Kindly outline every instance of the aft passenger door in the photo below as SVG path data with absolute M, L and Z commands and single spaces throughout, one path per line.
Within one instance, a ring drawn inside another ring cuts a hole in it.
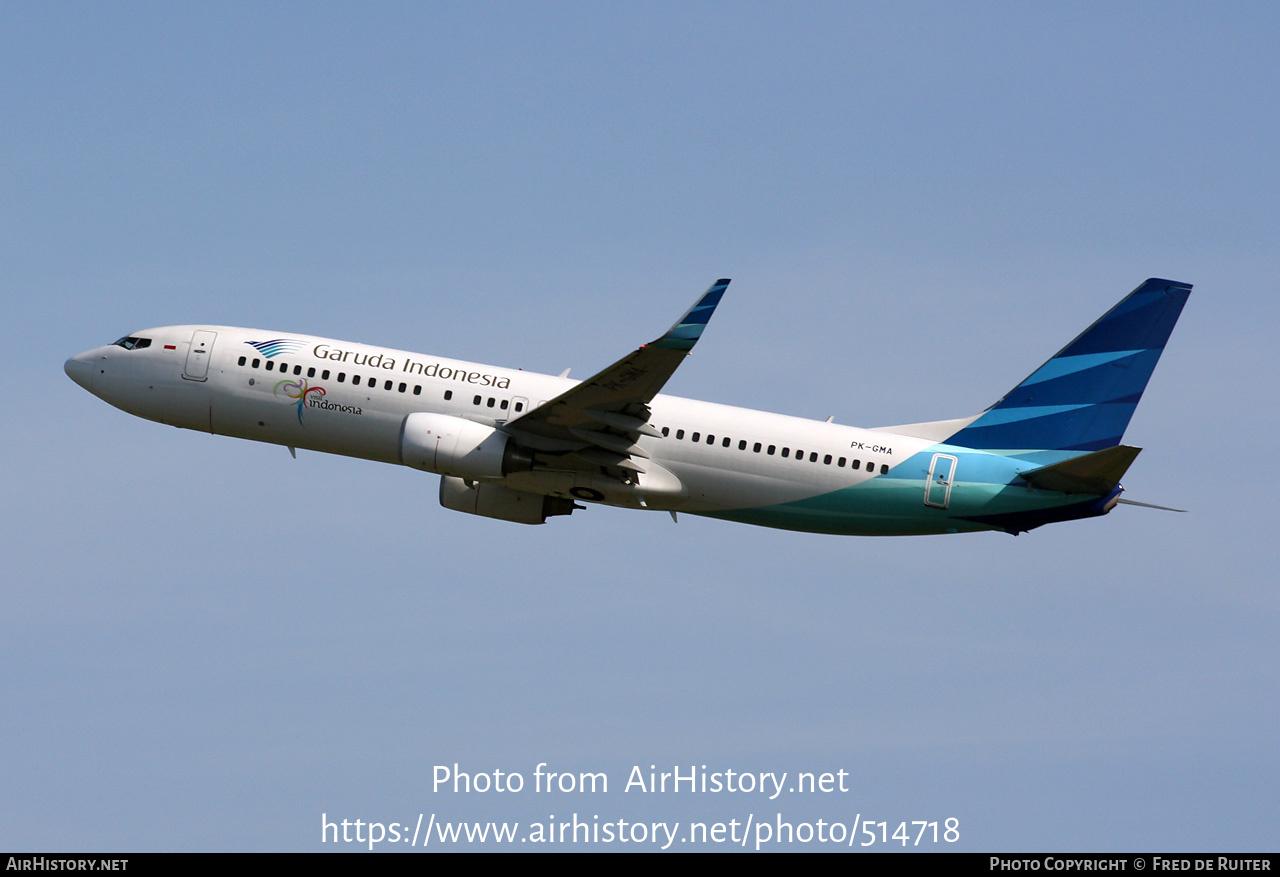
M 940 453 L 933 456 L 926 483 L 924 497 L 924 503 L 929 506 L 944 509 L 948 507 L 957 461 L 955 456 Z

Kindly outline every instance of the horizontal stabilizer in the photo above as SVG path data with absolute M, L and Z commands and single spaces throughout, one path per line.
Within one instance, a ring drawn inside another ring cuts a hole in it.
M 1038 488 L 1072 494 L 1108 495 L 1115 490 L 1128 468 L 1142 449 L 1136 447 L 1120 445 L 1021 473 L 1021 477 Z

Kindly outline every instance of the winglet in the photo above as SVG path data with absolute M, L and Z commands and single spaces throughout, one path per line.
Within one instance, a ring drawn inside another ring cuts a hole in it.
M 663 337 L 653 342 L 653 346 L 669 349 L 690 350 L 696 343 L 728 286 L 730 279 L 719 279 Z

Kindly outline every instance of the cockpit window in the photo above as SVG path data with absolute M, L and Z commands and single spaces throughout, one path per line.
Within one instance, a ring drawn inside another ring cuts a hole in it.
M 115 346 L 120 346 L 127 350 L 148 348 L 151 344 L 151 339 L 132 336 L 127 336 L 119 339 L 112 344 Z

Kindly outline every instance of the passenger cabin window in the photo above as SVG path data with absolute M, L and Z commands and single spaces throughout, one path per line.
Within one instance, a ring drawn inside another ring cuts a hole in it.
M 270 371 L 274 370 L 274 362 L 271 360 L 267 360 L 265 366 L 266 370 Z
M 661 428 L 661 432 L 664 437 L 669 436 L 670 432 L 670 428 L 665 426 Z
M 676 432 L 676 438 L 681 441 L 684 437 L 684 430 L 679 428 Z
M 238 365 L 243 367 L 246 363 L 247 357 L 241 355 L 238 359 Z
M 514 410 L 517 412 L 522 412 L 524 405 L 524 403 L 519 401 L 515 403 Z
M 695 443 L 700 442 L 700 432 L 693 432 L 691 436 L 691 441 Z
M 478 406 L 482 404 L 482 398 L 479 394 L 473 397 L 473 405 Z
M 311 378 L 315 377 L 316 371 L 315 367 L 309 367 L 307 373 L 307 378 Z
M 446 390 L 444 394 L 444 398 L 446 401 L 451 400 L 453 395 L 451 390 Z
M 321 372 L 321 378 L 324 380 L 328 380 L 330 376 L 330 371 L 326 369 Z
M 256 358 L 251 362 L 251 367 L 255 369 L 259 368 L 260 364 L 260 359 Z

